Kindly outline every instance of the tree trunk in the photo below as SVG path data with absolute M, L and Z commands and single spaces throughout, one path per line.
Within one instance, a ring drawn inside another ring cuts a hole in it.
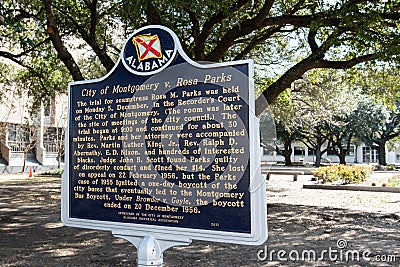
M 23 153 L 23 163 L 22 172 L 25 172 L 26 164 L 27 157 L 27 153 L 25 150 Z
M 84 80 L 83 76 L 79 68 L 72 55 L 62 41 L 60 33 L 58 29 L 54 18 L 53 9 L 53 0 L 45 0 L 43 1 L 46 14 L 47 22 L 47 32 L 56 51 L 57 51 L 58 57 L 64 64 L 72 76 L 75 81 Z
M 320 135 L 320 130 L 318 130 L 319 136 L 317 136 L 317 139 L 315 149 L 315 167 L 319 167 L 321 163 L 322 154 L 323 154 L 321 149 L 325 141 L 321 134 Z
M 384 141 L 382 141 L 378 143 L 378 161 L 379 165 L 385 166 L 387 165 L 386 158 L 386 153 L 385 146 L 386 142 Z
M 332 146 L 335 152 L 334 152 L 339 159 L 339 163 L 345 165 L 346 163 L 346 157 L 347 153 L 349 150 L 351 142 L 352 136 L 352 134 L 349 135 L 347 139 L 347 143 L 344 147 L 343 144 L 344 140 L 344 136 L 340 136 L 340 134 L 338 135 L 333 135 L 335 136 L 331 138 Z M 333 139 L 336 138 L 336 140 Z
M 321 158 L 322 156 L 321 149 L 319 148 L 315 150 L 315 167 L 319 167 L 321 164 Z
M 345 166 L 346 162 L 346 154 L 347 154 L 345 150 L 340 150 L 340 153 L 338 153 L 339 161 L 340 164 L 344 164 Z
M 60 160 L 61 162 L 61 152 L 62 151 L 58 150 L 57 159 L 58 163 L 57 164 L 58 169 L 60 169 L 61 165 Z
M 354 163 L 358 163 L 358 146 L 359 145 L 355 144 L 355 158 Z
M 277 153 L 285 158 L 285 166 L 292 166 L 291 157 L 292 151 L 291 144 L 291 140 L 285 140 L 284 144 L 284 148 L 285 149 L 281 150 L 277 147 L 276 146 L 276 151 Z
M 284 158 L 285 156 L 285 166 L 292 166 L 291 157 L 291 153 L 285 153 Z
M 285 144 L 285 149 L 283 153 L 283 155 L 285 158 L 285 166 L 292 166 L 291 157 L 292 152 L 291 141 L 286 141 Z

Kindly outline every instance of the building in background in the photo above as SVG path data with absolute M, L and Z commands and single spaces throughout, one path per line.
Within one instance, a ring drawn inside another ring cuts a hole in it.
M 346 163 L 353 164 L 361 163 L 364 164 L 378 164 L 378 151 L 371 147 L 364 144 L 360 144 L 358 145 L 352 144 L 346 156 Z M 294 163 L 311 163 L 315 162 L 315 155 L 314 151 L 303 144 L 299 143 L 293 143 L 292 148 L 291 161 Z M 386 160 L 387 164 L 400 164 L 400 143 L 397 143 L 395 150 L 389 150 L 386 146 Z M 262 160 L 269 162 L 284 162 L 284 157 L 277 154 L 277 152 L 272 152 L 264 150 Z M 329 150 L 322 155 L 323 159 L 322 163 L 327 162 L 335 163 L 339 163 L 339 159 L 337 155 L 331 150 Z
M 48 103 L 44 103 L 36 112 L 32 113 L 30 109 L 30 99 L 28 95 L 20 94 L 11 88 L 7 93 L 2 95 L 0 105 L 0 173 L 7 173 L 27 171 L 31 165 L 36 171 L 58 168 L 63 166 L 64 144 L 64 135 L 67 119 L 67 95 L 57 95 Z

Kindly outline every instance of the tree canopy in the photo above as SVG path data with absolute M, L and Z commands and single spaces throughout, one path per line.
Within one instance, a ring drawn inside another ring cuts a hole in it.
M 277 138 L 284 147 L 279 153 L 285 157 L 286 164 L 290 164 L 291 151 L 289 149 L 292 142 L 302 143 L 313 151 L 315 158 L 315 166 L 319 165 L 322 154 L 328 151 L 337 155 L 341 164 L 346 164 L 346 157 L 351 150 L 351 145 L 363 143 L 378 151 L 380 165 L 386 165 L 386 152 L 390 145 L 399 140 L 400 134 L 400 102 L 395 96 L 399 94 L 398 89 L 399 78 L 397 67 L 383 69 L 381 65 L 375 72 L 361 68 L 349 71 L 328 70 L 324 71 L 316 70 L 308 72 L 302 79 L 293 84 L 292 88 L 279 96 L 271 107 L 275 119 L 277 130 Z
M 400 3 L 396 0 L 373 0 L 369 1 L 353 0 L 272 0 L 256 1 L 252 0 L 202 1 L 162 0 L 109 0 L 105 1 L 91 0 L 4 0 L 0 12 L 0 23 L 2 46 L 0 50 L 0 56 L 9 59 L 26 69 L 31 76 L 41 81 L 43 90 L 52 83 L 59 84 L 66 79 L 48 80 L 55 69 L 69 74 L 72 81 L 98 77 L 111 70 L 115 63 L 124 39 L 136 28 L 150 24 L 164 25 L 174 30 L 180 38 L 183 48 L 190 57 L 198 61 L 221 61 L 248 58 L 253 58 L 259 65 L 274 66 L 276 73 L 269 71 L 260 74 L 271 81 L 262 90 L 262 94 L 270 104 L 287 88 L 309 70 L 320 68 L 347 69 L 366 61 L 398 61 L 400 33 Z M 265 106 L 261 96 L 257 101 L 257 113 L 261 113 Z

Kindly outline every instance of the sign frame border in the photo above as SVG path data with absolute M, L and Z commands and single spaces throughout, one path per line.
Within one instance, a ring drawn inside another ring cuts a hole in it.
M 100 230 L 112 231 L 112 233 L 121 233 L 128 234 L 132 236 L 150 236 L 163 239 L 167 236 L 170 241 L 177 240 L 188 239 L 249 245 L 261 245 L 268 239 L 267 220 L 266 185 L 265 178 L 261 175 L 260 166 L 261 157 L 259 139 L 260 135 L 257 118 L 251 114 L 255 112 L 253 73 L 254 75 L 254 62 L 250 59 L 227 62 L 206 64 L 201 64 L 190 59 L 183 50 L 181 46 L 178 38 L 174 32 L 168 28 L 158 25 L 150 25 L 139 29 L 128 37 L 132 37 L 135 33 L 148 28 L 160 28 L 169 32 L 174 39 L 176 50 L 188 64 L 198 68 L 208 68 L 231 67 L 237 65 L 247 64 L 249 72 L 248 83 L 249 93 L 248 91 L 249 107 L 248 113 L 249 125 L 249 129 L 250 172 L 250 187 L 254 183 L 259 183 L 254 190 L 250 192 L 250 219 L 251 233 L 243 233 L 178 227 L 107 221 L 83 219 L 70 217 L 70 181 L 69 164 L 70 146 L 69 142 L 70 134 L 70 123 L 73 119 L 71 100 L 72 86 L 99 82 L 107 79 L 115 70 L 119 64 L 123 64 L 122 53 L 112 70 L 104 76 L 96 79 L 72 82 L 68 84 L 68 120 L 65 137 L 65 169 L 62 177 L 61 196 L 61 221 L 66 226 Z M 174 232 L 179 233 L 179 235 L 173 235 Z

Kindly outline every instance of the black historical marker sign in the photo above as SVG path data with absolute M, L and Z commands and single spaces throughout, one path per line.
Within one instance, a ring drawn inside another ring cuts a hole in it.
M 69 124 L 67 132 L 66 168 L 62 187 L 62 219 L 65 225 L 106 230 L 138 232 L 150 236 L 177 232 L 187 238 L 246 244 L 262 244 L 266 239 L 266 217 L 265 186 L 257 168 L 259 161 L 259 132 L 254 114 L 254 105 L 252 80 L 254 64 L 250 60 L 213 64 L 201 64 L 191 61 L 182 50 L 177 37 L 170 29 L 160 26 L 149 26 L 140 29 L 131 35 L 124 44 L 119 61 L 111 72 L 101 79 L 69 83 Z

